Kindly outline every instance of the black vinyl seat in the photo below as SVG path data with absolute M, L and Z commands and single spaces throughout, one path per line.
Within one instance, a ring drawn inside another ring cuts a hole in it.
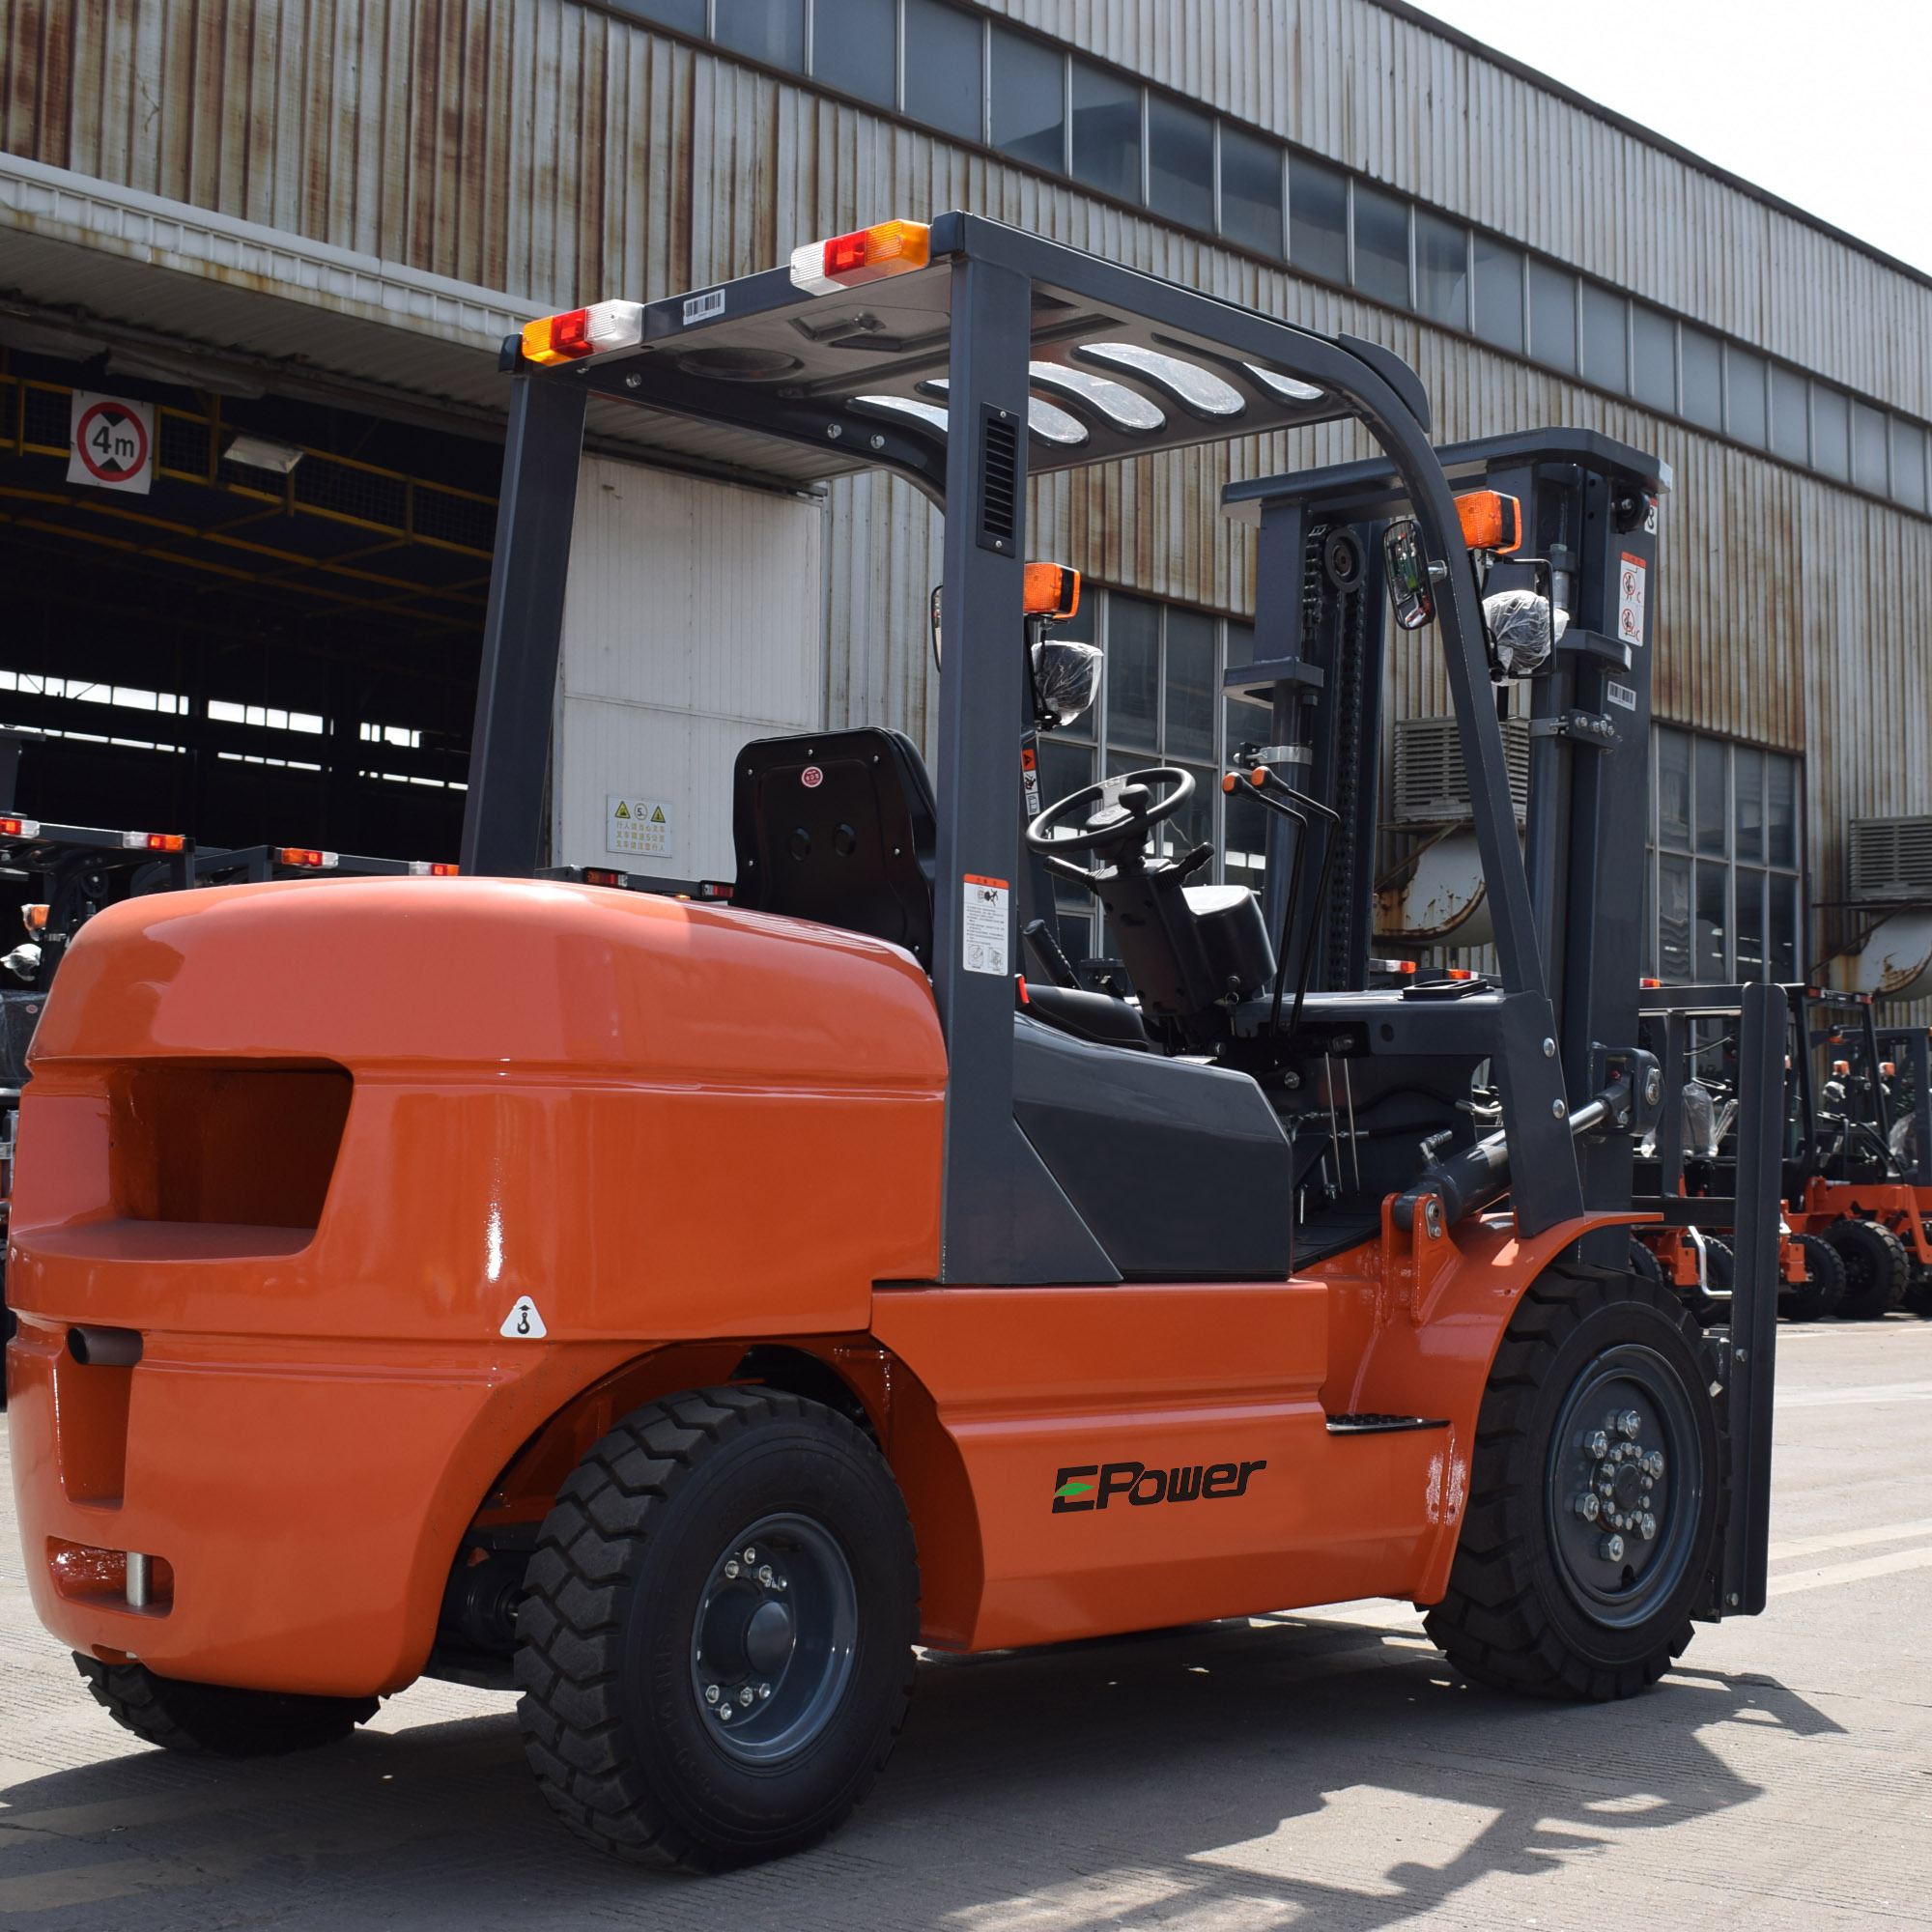
M 865 727 L 754 741 L 742 748 L 734 763 L 733 828 L 737 866 L 734 905 L 833 924 L 903 946 L 931 973 L 937 807 L 928 775 L 915 744 L 902 733 Z

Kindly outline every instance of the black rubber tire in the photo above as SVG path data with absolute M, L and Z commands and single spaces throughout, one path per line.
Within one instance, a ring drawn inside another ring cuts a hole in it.
M 1879 1223 L 1849 1217 L 1831 1226 L 1823 1236 L 1836 1251 L 1844 1266 L 1847 1285 L 1835 1311 L 1844 1320 L 1880 1320 L 1902 1301 L 1907 1286 L 1910 1265 L 1905 1248 L 1891 1231 Z
M 96 1699 L 119 1724 L 146 1742 L 180 1753 L 235 1757 L 281 1755 L 336 1743 L 376 1713 L 381 1700 L 271 1692 L 162 1678 L 139 1662 L 112 1663 L 73 1652 L 75 1665 Z
M 1572 1276 L 1551 1269 L 1521 1299 L 1497 1350 L 1480 1411 L 1470 1477 L 1471 1492 L 1445 1597 L 1426 1614 L 1426 1632 L 1466 1677 L 1518 1693 L 1600 1701 L 1633 1695 L 1657 1680 L 1690 1642 L 1692 1613 L 1711 1603 L 1726 1487 L 1727 1440 L 1715 1363 L 1693 1321 L 1671 1291 L 1640 1277 Z M 1551 1495 L 1557 1483 L 1569 1487 L 1555 1436 L 1567 1407 L 1603 1363 L 1630 1359 L 1639 1353 L 1683 1404 L 1683 1431 L 1695 1439 L 1695 1469 L 1674 1468 L 1658 1554 L 1670 1558 L 1647 1608 L 1640 1589 L 1630 1605 L 1641 1613 L 1623 1623 L 1594 1609 L 1569 1578 L 1551 1523 L 1567 1498 Z
M 1734 1287 L 1736 1260 L 1729 1243 L 1714 1236 L 1706 1236 L 1705 1245 L 1705 1291 L 1691 1291 L 1690 1312 L 1700 1327 L 1706 1328 L 1730 1322 L 1732 1306 L 1730 1295 Z
M 1661 1263 L 1649 1247 L 1638 1237 L 1632 1236 L 1629 1246 L 1629 1272 L 1660 1288 L 1668 1288 L 1663 1275 Z
M 882 1771 L 903 1723 L 913 1681 L 920 1584 L 914 1543 L 901 1495 L 878 1451 L 849 1420 L 817 1403 L 761 1387 L 724 1385 L 649 1403 L 620 1422 L 587 1453 L 556 1497 L 526 1573 L 515 1668 L 527 1758 L 547 1800 L 575 1833 L 614 1856 L 655 1867 L 709 1872 L 787 1855 L 812 1846 L 845 1820 Z M 852 1664 L 823 1727 L 783 1763 L 750 1769 L 727 1753 L 693 1686 L 693 1649 L 700 1602 L 720 1557 L 752 1523 L 781 1512 L 829 1534 L 847 1565 L 857 1609 Z
M 1846 1270 L 1837 1250 L 1822 1236 L 1807 1235 L 1796 1237 L 1805 1259 L 1806 1274 L 1803 1283 L 1780 1283 L 1777 1310 L 1782 1318 L 1796 1321 L 1813 1321 L 1828 1319 L 1836 1313 L 1846 1289 Z

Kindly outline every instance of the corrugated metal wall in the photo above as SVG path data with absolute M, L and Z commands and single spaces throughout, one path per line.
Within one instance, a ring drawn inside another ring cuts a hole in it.
M 1932 623 L 1932 526 L 1658 419 L 1552 375 L 911 128 L 566 0 L 0 0 L 0 148 L 506 292 L 535 311 L 609 295 L 652 298 L 772 265 L 797 242 L 881 217 L 965 206 L 1327 331 L 1343 327 L 1390 345 L 1422 372 L 1443 440 L 1560 421 L 1594 426 L 1664 456 L 1679 481 L 1665 513 L 1658 610 L 1660 715 L 1807 753 L 1814 895 L 1835 894 L 1842 824 L 1853 814 L 1932 810 L 1925 642 Z M 1366 0 L 990 0 L 1002 11 L 1910 412 L 1932 415 L 1932 290 Z M 1224 478 L 1365 454 L 1358 433 L 1336 428 L 1053 479 L 1037 489 L 1033 544 L 1112 582 L 1228 611 L 1248 608 L 1253 568 L 1249 534 L 1216 513 Z M 904 485 L 875 476 L 833 485 L 826 546 L 827 717 L 895 724 L 929 743 L 935 713 L 923 604 L 938 568 L 935 518 Z M 1396 683 L 1406 712 L 1445 703 L 1434 670 L 1405 655 Z

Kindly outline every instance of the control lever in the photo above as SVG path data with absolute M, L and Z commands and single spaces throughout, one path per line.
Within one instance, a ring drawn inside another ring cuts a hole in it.
M 1036 918 L 1023 928 L 1023 935 L 1054 985 L 1067 989 L 1080 989 L 1077 976 L 1067 956 L 1042 918 Z

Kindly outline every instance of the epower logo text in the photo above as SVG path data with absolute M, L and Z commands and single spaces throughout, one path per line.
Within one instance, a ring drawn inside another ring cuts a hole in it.
M 1243 1495 L 1253 1475 L 1268 1466 L 1264 1460 L 1162 1469 L 1132 1461 L 1059 1468 L 1051 1500 L 1053 1514 L 1107 1509 L 1112 1499 L 1122 1496 L 1134 1507 L 1231 1498 Z

